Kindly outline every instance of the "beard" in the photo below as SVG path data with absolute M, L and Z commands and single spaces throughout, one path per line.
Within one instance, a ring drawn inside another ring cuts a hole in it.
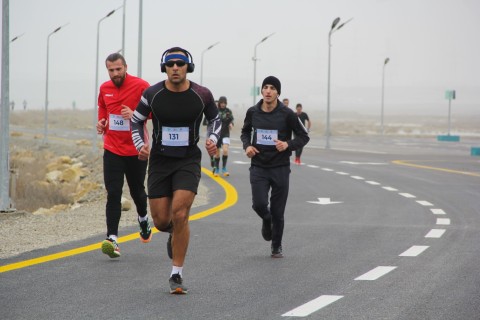
M 115 84 L 116 87 L 120 87 L 123 83 L 125 79 L 125 75 L 121 76 L 119 76 L 112 78 L 111 77 L 111 81 Z

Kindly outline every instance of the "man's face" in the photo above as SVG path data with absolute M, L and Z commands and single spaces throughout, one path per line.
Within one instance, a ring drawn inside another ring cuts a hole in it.
M 170 52 L 166 57 L 167 61 L 165 63 L 166 71 L 169 81 L 174 84 L 178 84 L 182 83 L 186 81 L 187 67 L 186 61 L 180 58 L 176 58 L 168 59 L 169 56 L 173 54 L 178 55 L 182 55 L 186 57 L 183 52 Z M 177 65 L 176 61 L 178 61 L 182 66 Z
M 123 64 L 122 60 L 118 58 L 118 60 L 112 62 L 110 61 L 106 61 L 106 65 L 110 79 L 116 85 L 114 86 L 120 87 L 123 83 L 125 79 L 127 70 L 127 66 Z
M 302 112 L 302 107 L 296 107 L 296 110 L 297 114 L 301 114 Z
M 289 100 L 287 99 L 285 99 L 282 101 L 285 106 L 288 107 L 289 105 Z
M 277 100 L 278 96 L 278 92 L 274 86 L 272 85 L 267 84 L 262 88 L 261 93 L 265 102 L 267 103 L 271 103 Z
M 227 104 L 226 103 L 222 101 L 223 102 L 219 102 L 218 105 L 220 109 L 225 109 Z

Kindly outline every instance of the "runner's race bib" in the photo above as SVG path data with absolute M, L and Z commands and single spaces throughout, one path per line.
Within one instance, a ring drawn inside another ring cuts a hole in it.
M 167 146 L 188 146 L 189 144 L 189 128 L 187 127 L 164 127 L 166 126 L 162 127 L 162 145 Z
M 279 139 L 278 138 L 278 130 L 270 130 L 258 129 L 256 130 L 257 134 L 257 144 L 264 145 L 275 145 L 275 140 Z
M 123 119 L 122 115 L 110 114 L 109 117 L 109 130 L 118 131 L 130 131 L 130 120 L 128 119 Z

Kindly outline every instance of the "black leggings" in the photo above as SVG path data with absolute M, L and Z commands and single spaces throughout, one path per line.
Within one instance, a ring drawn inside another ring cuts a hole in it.
M 283 166 L 272 168 L 263 168 L 255 166 L 250 166 L 250 179 L 252 194 L 253 210 L 263 219 L 272 219 L 272 246 L 276 248 L 282 245 L 283 232 L 284 228 L 284 214 L 289 191 L 289 184 L 290 166 Z M 270 204 L 268 197 L 271 189 Z
M 104 181 L 107 192 L 106 215 L 107 235 L 118 235 L 118 227 L 121 216 L 121 200 L 125 176 L 128 184 L 131 196 L 136 206 L 138 215 L 142 217 L 146 216 L 147 212 L 147 198 L 144 185 L 147 165 L 147 161 L 140 161 L 137 156 L 120 156 L 105 149 L 103 158 L 104 176 Z

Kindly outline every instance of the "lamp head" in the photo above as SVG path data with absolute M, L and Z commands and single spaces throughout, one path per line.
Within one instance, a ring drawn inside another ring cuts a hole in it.
M 340 18 L 338 16 L 332 23 L 331 29 L 334 29 L 339 22 L 340 22 Z

